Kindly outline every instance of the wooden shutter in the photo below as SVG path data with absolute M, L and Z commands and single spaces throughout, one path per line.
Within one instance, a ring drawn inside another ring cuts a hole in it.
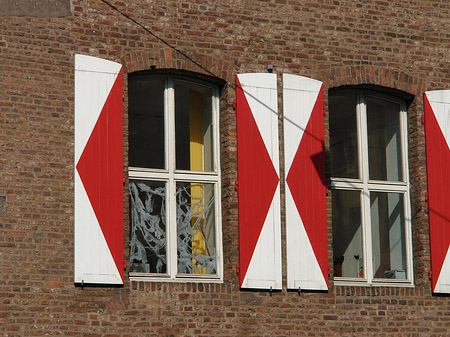
M 241 288 L 272 289 L 281 289 L 282 285 L 281 276 L 281 227 L 280 204 L 278 128 L 277 82 L 276 74 L 264 73 L 237 74 L 236 81 L 236 103 L 237 125 L 238 159 L 239 236 L 239 274 Z
M 75 196 L 75 268 L 74 279 L 75 283 L 98 284 L 123 284 L 123 138 L 122 127 L 123 121 L 122 110 L 123 100 L 122 77 L 122 66 L 117 63 L 89 56 L 75 55 L 75 168 L 74 172 Z
M 426 144 L 427 171 L 428 193 L 428 207 L 430 231 L 431 257 L 431 272 L 432 291 L 435 293 L 450 293 L 450 256 L 449 252 L 450 240 L 450 176 L 449 172 L 450 164 L 450 90 L 438 90 L 436 91 L 427 91 L 424 95 L 425 128 Z
M 327 226 L 326 213 L 325 157 L 324 150 L 324 116 L 322 82 L 297 75 L 283 74 L 283 97 L 285 166 L 286 228 L 287 268 L 287 287 L 293 289 L 328 290 Z

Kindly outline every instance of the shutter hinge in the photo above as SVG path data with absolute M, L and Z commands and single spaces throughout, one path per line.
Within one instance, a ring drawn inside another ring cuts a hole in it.
M 324 105 L 323 108 L 323 115 L 326 116 L 326 110 Z
M 329 188 L 330 187 L 326 186 L 326 196 L 330 195 L 329 194 Z
M 236 192 L 238 193 L 238 189 L 239 185 L 237 178 L 234 183 L 234 187 Z
M 126 269 L 126 262 L 127 261 L 123 260 L 123 264 L 124 272 Z
M 427 204 L 428 206 L 428 192 L 425 192 L 425 201 Z
M 428 273 L 429 280 L 433 279 L 432 278 L 432 270 L 430 269 Z
M 330 276 L 331 272 L 330 267 L 331 266 L 327 265 L 328 276 Z
M 237 116 L 237 112 L 236 114 L 237 108 L 237 103 L 235 98 L 233 101 L 233 109 L 235 113 L 235 116 Z
M 238 262 L 236 266 L 236 274 L 239 275 L 240 273 L 240 263 Z
M 425 117 L 424 113 L 422 113 L 421 118 L 422 125 L 426 124 L 425 123 Z

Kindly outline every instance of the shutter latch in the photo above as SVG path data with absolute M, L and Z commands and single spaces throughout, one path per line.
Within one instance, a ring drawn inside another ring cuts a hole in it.
M 235 113 L 235 116 L 237 116 L 236 109 L 237 111 L 236 107 L 237 109 L 237 103 L 235 98 L 233 101 L 233 109 Z
M 239 184 L 237 178 L 234 183 L 234 187 L 236 192 L 238 192 L 238 190 Z
M 428 273 L 429 280 L 433 279 L 432 278 L 432 270 L 430 269 Z

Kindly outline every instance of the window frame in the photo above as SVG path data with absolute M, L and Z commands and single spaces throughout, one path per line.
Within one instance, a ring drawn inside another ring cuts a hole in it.
M 361 211 L 362 251 L 363 255 L 364 277 L 360 278 L 334 276 L 334 284 L 345 286 L 396 286 L 413 287 L 414 283 L 411 221 L 410 188 L 408 161 L 408 136 L 406 103 L 403 99 L 382 93 L 365 89 L 352 89 L 348 90 L 336 91 L 336 94 L 356 95 L 356 123 L 358 163 L 359 176 L 357 179 L 351 178 L 342 178 L 330 177 L 330 188 L 334 190 L 360 191 Z M 390 279 L 374 278 L 372 258 L 373 254 L 372 243 L 372 233 L 370 199 L 370 192 L 398 193 L 403 195 L 404 228 L 405 232 L 406 279 Z M 369 96 L 394 103 L 399 105 L 401 165 L 402 169 L 402 181 L 382 181 L 369 179 L 369 160 L 367 114 L 366 96 Z
M 193 77 L 176 74 L 139 74 L 136 76 L 163 78 L 165 82 L 164 97 L 164 133 L 165 169 L 144 168 L 128 166 L 128 180 L 135 179 L 166 182 L 166 201 L 167 219 L 166 228 L 167 248 L 166 252 L 167 260 L 167 273 L 129 272 L 130 281 L 186 282 L 223 283 L 223 253 L 222 236 L 221 193 L 220 148 L 219 107 L 219 86 Z M 177 241 L 176 186 L 178 182 L 214 184 L 214 208 L 216 259 L 216 274 L 179 274 L 177 268 Z M 193 171 L 176 169 L 175 116 L 175 86 L 173 82 L 177 80 L 198 84 L 210 88 L 212 92 L 211 102 L 212 106 L 212 139 L 213 171 Z M 130 231 L 132 226 L 130 217 Z

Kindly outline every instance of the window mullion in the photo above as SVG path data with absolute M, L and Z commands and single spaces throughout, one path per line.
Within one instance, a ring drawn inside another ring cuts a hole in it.
M 368 282 L 371 282 L 373 277 L 372 258 L 372 250 L 370 208 L 370 193 L 368 184 L 369 178 L 368 138 L 367 121 L 367 112 L 365 98 L 363 93 L 358 94 L 358 102 L 357 113 L 358 127 L 360 162 L 360 173 L 363 187 L 361 195 L 362 215 L 363 247 L 364 271 L 364 275 Z
M 168 170 L 168 192 L 167 205 L 168 215 L 167 238 L 167 248 L 168 268 L 169 274 L 173 279 L 177 272 L 177 253 L 176 222 L 176 185 L 174 177 L 175 163 L 175 98 L 174 87 L 172 78 L 168 78 L 166 82 L 165 98 L 165 102 L 166 138 L 165 144 L 166 150 L 166 163 Z

